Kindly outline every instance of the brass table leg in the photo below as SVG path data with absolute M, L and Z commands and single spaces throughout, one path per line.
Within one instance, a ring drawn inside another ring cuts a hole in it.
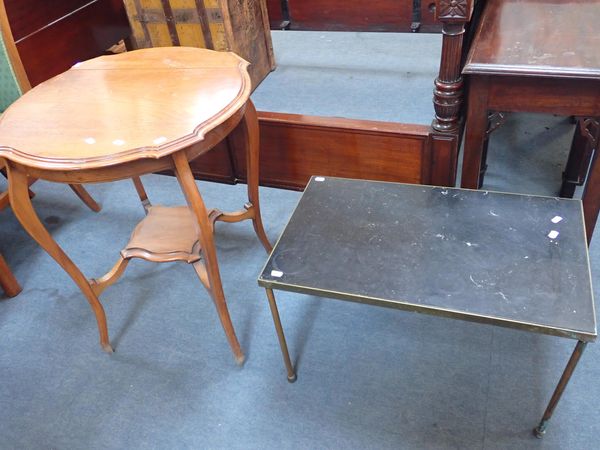
M 207 274 L 206 278 L 210 287 L 209 291 L 218 312 L 221 323 L 238 364 L 243 364 L 245 358 L 237 338 L 231 321 L 222 287 L 212 229 L 207 210 L 195 182 L 184 150 L 176 152 L 172 156 L 175 166 L 175 172 L 189 207 L 196 217 L 195 223 L 202 251 L 202 255 Z
M 290 358 L 286 341 L 274 295 L 272 290 L 267 288 L 266 291 L 267 296 L 278 338 L 284 362 L 287 372 L 287 378 L 290 383 L 296 382 L 297 377 L 292 364 Z
M 571 356 L 555 390 L 539 424 L 533 431 L 534 435 L 538 438 L 542 438 L 545 433 L 548 423 L 553 414 L 554 410 L 558 403 L 583 352 L 587 344 L 587 343 L 579 340 Z
M 53 239 L 42 223 L 34 210 L 29 196 L 27 175 L 10 164 L 8 166 L 9 190 L 10 202 L 15 215 L 23 227 L 38 244 L 62 267 L 78 286 L 88 301 L 96 317 L 100 338 L 100 344 L 104 351 L 111 353 L 114 352 L 109 341 L 105 312 L 101 304 L 87 279 Z

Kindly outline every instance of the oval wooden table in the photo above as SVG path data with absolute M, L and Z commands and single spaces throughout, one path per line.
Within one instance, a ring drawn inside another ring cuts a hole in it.
M 272 250 L 261 223 L 258 193 L 258 123 L 255 108 L 249 99 L 251 84 L 247 69 L 248 63 L 234 54 L 193 48 L 172 47 L 147 49 L 94 59 L 84 62 L 36 87 L 17 100 L 0 119 L 0 155 L 8 169 L 10 199 L 15 215 L 28 233 L 55 259 L 77 284 L 91 305 L 98 324 L 101 347 L 108 352 L 113 351 L 109 341 L 105 312 L 98 298 L 99 294 L 120 276 L 129 257 L 141 257 L 158 262 L 180 260 L 192 263 L 215 304 L 236 360 L 241 363 L 244 358 L 229 316 L 222 287 L 213 237 L 214 221 L 234 222 L 251 218 L 256 233 L 267 251 Z M 133 177 L 141 199 L 146 199 L 138 176 L 168 169 L 174 170 L 189 208 L 148 208 L 149 213 L 131 238 L 140 251 L 123 250 L 115 268 L 99 280 L 89 280 L 55 242 L 36 214 L 29 199 L 27 182 L 30 177 L 69 184 L 106 182 Z M 243 137 L 247 161 L 248 202 L 241 211 L 228 214 L 206 208 L 189 167 L 189 161 L 208 151 L 237 128 Z M 178 220 L 188 236 L 173 243 L 173 251 L 168 251 L 168 237 L 157 235 L 164 223 L 162 212 L 167 212 L 167 221 Z M 187 250 L 178 247 L 188 242 Z

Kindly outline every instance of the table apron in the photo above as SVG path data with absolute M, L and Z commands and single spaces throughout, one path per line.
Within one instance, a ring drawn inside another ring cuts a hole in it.
M 166 170 L 174 169 L 173 154 L 184 151 L 189 162 L 209 151 L 233 132 L 239 124 L 245 113 L 246 105 L 242 105 L 235 113 L 216 128 L 212 130 L 195 142 L 187 144 L 180 144 L 172 146 L 172 150 L 162 156 L 138 158 L 133 160 L 117 159 L 112 160 L 108 157 L 105 165 L 97 164 L 97 167 L 77 168 L 78 161 L 65 161 L 60 163 L 68 166 L 66 168 L 54 167 L 49 162 L 46 167 L 25 164 L 18 159 L 12 160 L 10 150 L 0 156 L 0 160 L 4 159 L 9 164 L 20 171 L 25 172 L 29 177 L 56 182 L 72 184 L 82 184 L 110 182 Z M 85 167 L 85 160 L 80 164 Z
M 592 117 L 600 116 L 600 80 L 556 78 L 556 79 L 521 76 L 490 76 L 487 81 L 488 87 L 488 104 L 489 110 L 520 112 L 533 112 Z M 482 88 L 487 84 L 483 82 Z
M 538 334 L 542 334 L 578 340 L 586 342 L 592 342 L 596 341 L 596 336 L 574 330 L 569 330 L 558 328 L 544 327 L 534 324 L 489 316 L 478 315 L 465 312 L 440 308 L 433 306 L 381 299 L 377 298 L 331 291 L 325 291 L 315 288 L 268 282 L 260 279 L 258 284 L 266 289 L 279 290 L 339 300 L 365 304 L 400 310 L 407 311 L 448 318 L 521 330 Z

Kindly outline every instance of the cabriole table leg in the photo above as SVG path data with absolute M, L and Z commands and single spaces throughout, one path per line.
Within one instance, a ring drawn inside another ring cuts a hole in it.
M 210 294 L 216 307 L 221 322 L 237 363 L 241 365 L 245 358 L 235 333 L 228 310 L 222 286 L 211 224 L 209 220 L 208 212 L 196 185 L 184 150 L 173 154 L 176 175 L 189 207 L 194 214 L 200 243 L 202 251 L 202 256 L 206 270 Z
M 252 221 L 254 229 L 259 239 L 267 252 L 271 253 L 272 247 L 266 235 L 262 222 L 259 203 L 259 129 L 257 113 L 252 101 L 249 100 L 246 104 L 246 108 L 245 113 L 240 124 L 244 132 L 246 150 L 247 172 L 247 184 L 248 198 L 253 212 Z
M 26 174 L 8 163 L 9 194 L 11 205 L 15 215 L 23 227 L 30 235 L 67 273 L 74 281 L 88 300 L 96 317 L 100 338 L 100 343 L 103 350 L 109 353 L 113 352 L 108 336 L 106 316 L 103 308 L 88 280 L 53 239 L 38 217 L 30 200 L 28 186 L 28 178 Z

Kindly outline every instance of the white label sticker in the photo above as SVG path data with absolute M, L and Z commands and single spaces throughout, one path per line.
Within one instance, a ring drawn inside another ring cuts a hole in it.
M 320 176 L 319 177 L 315 177 L 315 181 L 321 182 L 326 180 L 325 179 L 325 178 Z
M 271 272 L 271 276 L 276 277 L 278 278 L 283 276 L 283 272 L 281 271 L 276 270 L 272 270 Z
M 553 230 L 549 232 L 547 236 L 551 239 L 555 239 L 559 234 L 559 232 L 555 230 Z
M 552 218 L 551 221 L 556 224 L 557 223 L 558 223 L 564 219 L 560 216 L 556 216 Z

